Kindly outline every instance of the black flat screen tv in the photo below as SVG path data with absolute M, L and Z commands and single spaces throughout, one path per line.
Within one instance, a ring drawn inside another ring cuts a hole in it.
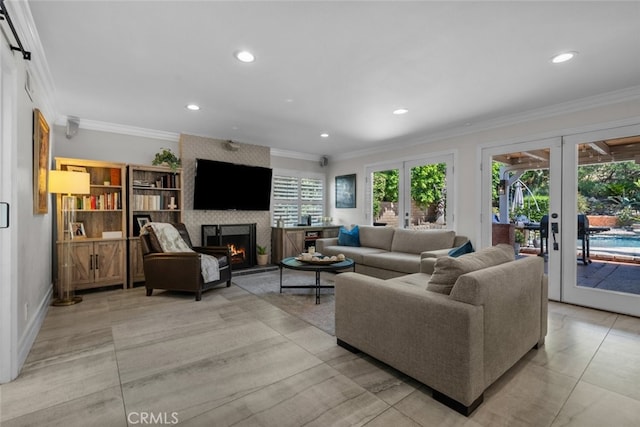
M 194 188 L 194 210 L 232 210 L 255 211 L 268 211 L 270 207 L 270 202 L 272 178 L 272 169 L 264 167 L 253 166 L 203 159 L 196 159 L 195 183 Z

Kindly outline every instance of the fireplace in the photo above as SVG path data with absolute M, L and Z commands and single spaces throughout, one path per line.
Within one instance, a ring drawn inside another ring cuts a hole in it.
M 256 224 L 227 224 L 201 225 L 202 241 L 202 246 L 229 246 L 231 253 L 231 264 L 232 270 L 238 270 L 253 267 L 256 263 Z

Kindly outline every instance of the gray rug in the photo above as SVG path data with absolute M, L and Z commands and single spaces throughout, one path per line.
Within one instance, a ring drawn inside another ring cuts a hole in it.
M 233 276 L 233 283 L 251 293 L 261 298 L 284 311 L 305 321 L 334 336 L 335 326 L 334 310 L 335 306 L 334 289 L 321 289 L 320 304 L 315 304 L 315 289 L 305 289 L 299 288 L 283 289 L 280 294 L 280 272 L 276 271 L 238 276 Z M 283 285 L 313 285 L 315 281 L 315 273 L 289 270 L 284 269 L 283 274 Z M 334 285 L 335 273 L 321 273 L 321 285 Z

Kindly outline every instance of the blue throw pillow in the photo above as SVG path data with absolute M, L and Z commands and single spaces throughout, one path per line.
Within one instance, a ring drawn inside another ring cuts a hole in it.
M 359 234 L 359 230 L 357 225 L 350 230 L 348 230 L 344 227 L 340 227 L 339 231 L 338 240 L 338 245 L 343 246 L 352 246 L 359 247 L 360 245 Z
M 466 243 L 449 251 L 448 255 L 452 257 L 458 257 L 465 254 L 469 253 L 474 252 L 472 245 L 470 241 L 467 241 Z

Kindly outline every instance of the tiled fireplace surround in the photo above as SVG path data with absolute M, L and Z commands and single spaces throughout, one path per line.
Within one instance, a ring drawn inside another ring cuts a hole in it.
M 184 134 L 180 135 L 180 156 L 182 160 L 183 175 L 184 207 L 183 219 L 194 245 L 204 244 L 201 240 L 201 224 L 256 224 L 256 244 L 267 246 L 270 254 L 271 231 L 270 216 L 270 211 L 213 211 L 193 210 L 193 197 L 195 166 L 195 162 L 197 158 L 207 159 L 254 166 L 270 167 L 270 149 L 266 147 L 241 143 L 237 151 L 230 151 L 224 147 L 228 141 Z M 229 177 L 229 182 L 221 182 L 216 185 L 233 185 L 233 177 Z M 212 187 L 210 192 L 215 193 L 216 188 Z

